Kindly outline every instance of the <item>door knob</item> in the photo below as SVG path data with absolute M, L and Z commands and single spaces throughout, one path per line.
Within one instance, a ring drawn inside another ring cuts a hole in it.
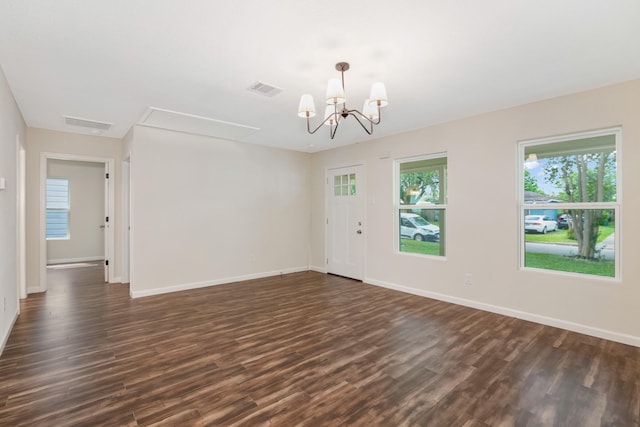
M 358 234 L 362 234 L 362 230 L 357 230 L 356 233 Z

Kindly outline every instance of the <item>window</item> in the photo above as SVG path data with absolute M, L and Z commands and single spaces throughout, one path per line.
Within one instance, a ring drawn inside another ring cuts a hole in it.
M 70 206 L 69 189 L 69 183 L 68 179 L 60 178 L 47 178 L 46 183 L 46 239 L 69 239 L 69 210 Z
M 617 183 L 620 172 L 618 160 L 621 133 L 620 129 L 610 129 L 605 131 L 589 132 L 562 137 L 520 142 L 521 211 L 523 228 L 521 267 L 608 277 L 619 278 L 618 244 L 620 232 L 619 221 L 621 202 Z
M 334 176 L 334 196 L 356 196 L 356 174 L 342 175 Z
M 447 158 L 445 154 L 396 160 L 396 182 L 395 187 L 398 192 L 396 199 L 398 234 L 398 252 L 437 256 L 445 256 L 446 251 L 445 238 L 445 228 L 447 193 Z

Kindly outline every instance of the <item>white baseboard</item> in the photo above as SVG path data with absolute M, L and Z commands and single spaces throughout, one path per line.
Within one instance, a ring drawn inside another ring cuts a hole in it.
M 326 267 L 310 266 L 309 266 L 308 270 L 326 274 L 327 272 L 327 271 Z
M 18 312 L 17 308 L 10 322 L 9 321 L 8 328 L 4 331 L 2 331 L 2 336 L 0 342 L 0 355 L 2 355 L 11 332 L 16 321 L 18 317 Z
M 76 263 L 85 262 L 100 261 L 104 261 L 104 256 L 96 256 L 92 257 L 73 258 L 61 259 L 55 259 L 47 260 L 47 265 L 63 264 Z
M 43 290 L 39 287 L 27 287 L 27 294 L 30 294 L 43 292 Z
M 365 278 L 364 283 L 442 301 L 490 312 L 567 330 L 604 339 L 634 346 L 640 348 L 640 337 L 589 326 L 554 318 L 493 305 L 457 297 L 404 286 L 377 280 L 369 278 Z
M 117 277 L 110 278 L 109 281 L 110 284 L 117 283 L 122 283 L 122 281 L 121 277 L 115 276 Z
M 248 280 L 257 279 L 292 273 L 308 271 L 310 268 L 306 266 L 302 267 L 289 268 L 275 271 L 258 273 L 246 275 L 229 277 L 207 281 L 181 284 L 166 287 L 140 291 L 130 290 L 130 294 L 132 298 L 137 298 L 162 294 L 181 291 L 225 284 Z

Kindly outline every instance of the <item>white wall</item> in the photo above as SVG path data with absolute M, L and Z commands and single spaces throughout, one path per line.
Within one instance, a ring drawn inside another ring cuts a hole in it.
M 0 176 L 6 180 L 6 188 L 0 191 L 0 354 L 4 347 L 12 326 L 19 312 L 18 281 L 18 258 L 17 253 L 18 237 L 17 233 L 18 223 L 17 209 L 18 189 L 18 144 L 18 139 L 21 146 L 24 142 L 26 129 L 23 119 L 9 87 L 2 69 L 0 69 Z
M 76 134 L 33 128 L 27 128 L 26 142 L 27 194 L 26 206 L 27 212 L 26 224 L 27 230 L 27 286 L 30 292 L 36 292 L 40 290 L 40 210 L 45 208 L 41 206 L 40 193 L 40 165 L 42 153 L 55 153 L 89 157 L 115 159 L 115 170 L 111 179 L 111 184 L 115 189 L 115 220 L 113 224 L 115 231 L 114 258 L 109 262 L 114 262 L 115 276 L 108 279 L 112 282 L 119 280 L 121 259 L 121 187 L 120 183 L 121 169 L 122 140 L 113 138 Z
M 47 241 L 47 264 L 104 259 L 105 230 L 99 227 L 104 226 L 105 212 L 105 189 L 104 184 L 105 164 L 101 163 L 72 161 L 49 159 L 47 163 L 48 177 L 65 178 L 69 180 L 70 205 L 69 232 L 70 239 L 56 239 Z
M 136 125 L 131 143 L 131 249 L 132 253 L 131 292 L 134 297 L 306 269 L 308 265 L 309 239 L 309 154 L 288 151 L 145 127 Z
M 427 295 L 635 344 L 640 346 L 640 269 L 638 243 L 640 239 L 640 185 L 640 80 L 596 90 L 562 97 L 474 117 L 316 154 L 312 158 L 311 192 L 312 198 L 311 267 L 323 271 L 325 258 L 324 183 L 325 169 L 364 160 L 366 164 L 366 249 L 365 282 L 401 289 L 423 295 Z M 618 226 L 622 247 L 621 255 L 622 281 L 616 282 L 587 277 L 571 277 L 550 273 L 519 270 L 519 218 L 517 194 L 517 142 L 521 140 L 609 127 L 622 125 L 622 181 L 619 185 L 623 202 L 622 221 Z M 393 159 L 440 152 L 448 152 L 447 260 L 394 253 L 393 180 Z M 464 274 L 472 273 L 473 285 L 464 286 Z M 381 158 L 388 151 L 391 158 Z

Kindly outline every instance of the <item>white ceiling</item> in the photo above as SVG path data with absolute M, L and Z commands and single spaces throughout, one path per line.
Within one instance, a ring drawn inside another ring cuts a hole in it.
M 226 122 L 257 131 L 232 133 L 234 140 L 302 151 L 313 152 L 498 109 L 629 80 L 640 77 L 640 0 L 457 0 L 383 0 L 328 2 L 304 0 L 186 0 L 1 0 L 0 5 L 0 63 L 28 126 L 89 134 L 89 129 L 64 124 L 64 115 L 114 124 L 101 134 L 119 138 L 153 111 L 183 113 L 187 117 L 206 118 L 208 124 Z M 340 76 L 333 66 L 340 61 L 350 62 L 351 68 L 345 75 L 348 107 L 360 109 L 372 82 L 385 81 L 390 101 L 373 136 L 367 136 L 351 117 L 340 126 L 335 141 L 330 140 L 326 129 L 308 136 L 304 120 L 296 116 L 300 94 L 313 93 L 320 115 L 327 79 Z M 258 80 L 282 88 L 282 93 L 270 98 L 246 90 Z

